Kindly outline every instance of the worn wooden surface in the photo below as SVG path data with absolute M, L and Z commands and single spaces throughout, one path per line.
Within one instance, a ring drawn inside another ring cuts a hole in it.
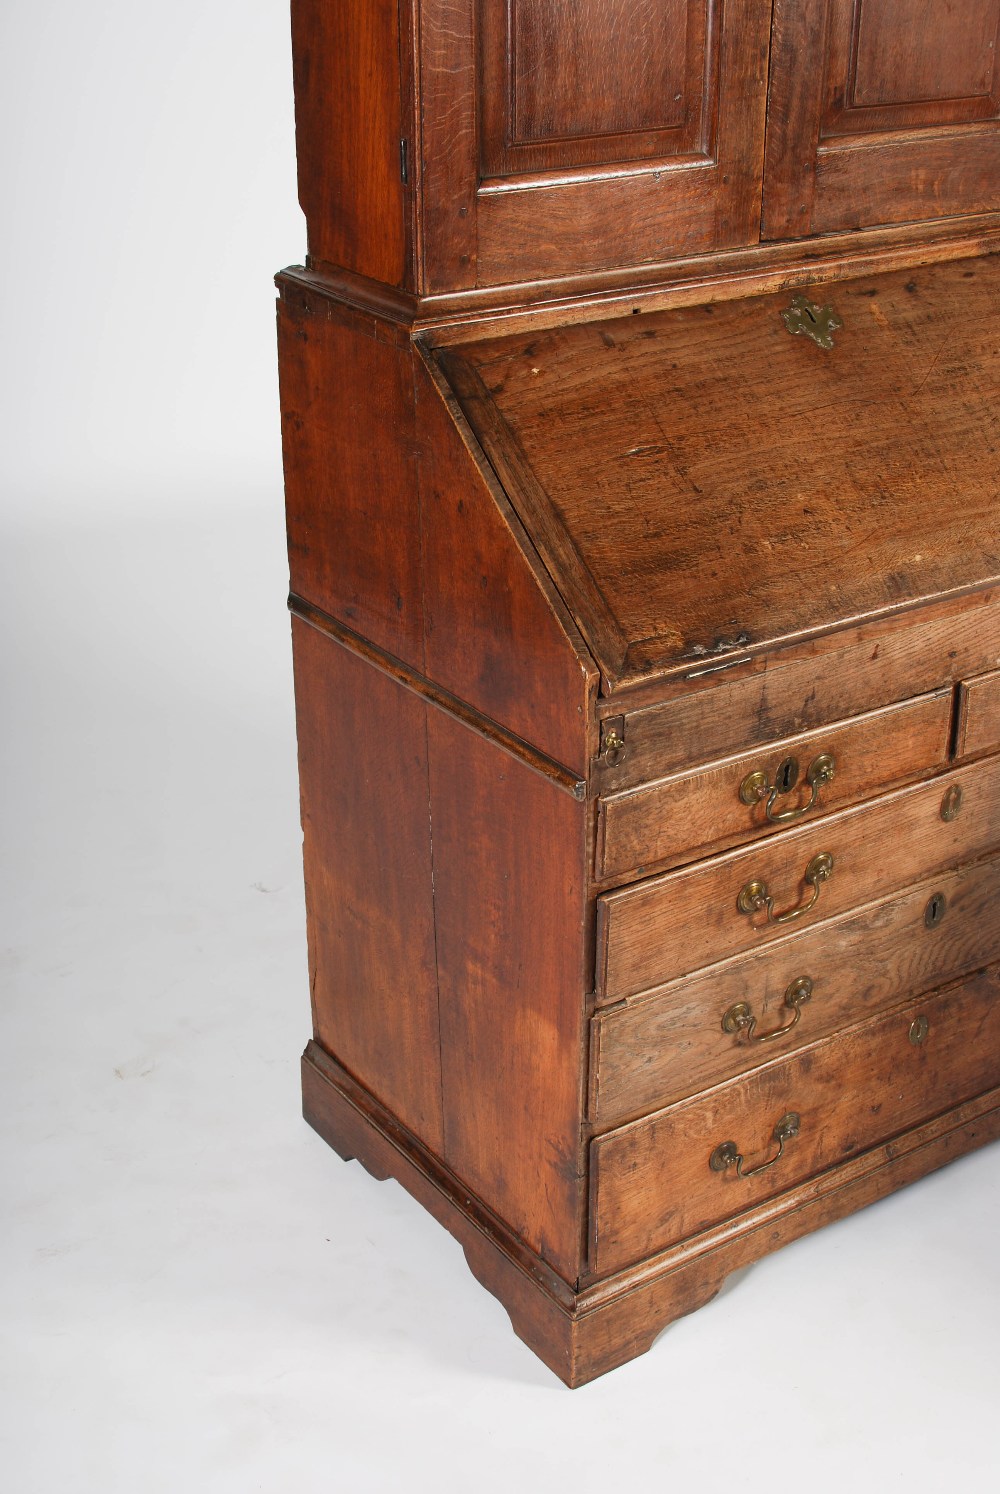
M 518 486 L 522 514 L 610 683 L 719 661 L 950 593 L 986 585 L 1000 575 L 1000 513 L 995 500 L 998 466 L 995 413 L 1000 392 L 1000 351 L 992 328 L 1000 283 L 1000 258 L 992 258 L 843 284 L 832 299 L 844 324 L 831 351 L 787 332 L 782 320 L 786 297 L 710 306 L 468 345 L 446 364 L 469 416 L 499 474 Z
M 639 1266 L 573 1292 L 525 1247 L 382 1107 L 314 1043 L 303 1056 L 303 1100 L 306 1119 L 342 1158 L 357 1159 L 376 1179 L 395 1178 L 460 1241 L 473 1274 L 507 1309 L 515 1331 L 568 1386 L 578 1386 L 647 1351 L 667 1324 L 705 1304 L 720 1289 L 727 1275 L 802 1235 L 862 1207 L 1000 1136 L 1000 1090 L 986 1094 L 771 1199 L 744 1214 L 737 1224 L 723 1224 Z
M 437 711 L 428 720 L 428 742 L 445 1135 L 443 1159 L 534 1250 L 570 1281 L 582 1268 L 581 1214 L 586 1180 L 581 1134 L 586 1030 L 585 997 L 588 954 L 585 837 L 587 808 Z
M 598 677 L 565 606 L 543 569 L 529 540 L 433 368 L 391 325 L 307 293 L 299 284 L 282 282 L 279 329 L 288 537 L 292 592 L 563 766 L 584 775 L 589 754 L 590 702 Z
M 480 5 L 482 130 L 481 171 L 486 178 L 527 171 L 546 171 L 704 152 L 711 129 L 718 48 L 718 12 L 712 15 L 706 0 L 578 0 L 571 20 L 545 0 L 521 0 L 513 6 Z
M 425 704 L 336 643 L 293 618 L 296 702 L 314 1036 L 435 1152 L 443 1146 L 439 1014 L 435 948 Z
M 952 603 L 820 638 L 719 671 L 710 665 L 691 678 L 658 683 L 600 701 L 600 716 L 624 715 L 625 759 L 615 766 L 602 761 L 595 766 L 594 788 L 603 793 L 620 791 L 682 769 L 837 721 L 854 712 L 863 712 L 938 689 L 1000 665 L 1000 608 L 996 594 L 988 592 L 971 594 Z
M 968 681 L 962 685 L 959 704 L 959 717 L 956 747 L 957 755 L 971 755 L 1000 748 L 1000 671 Z
M 351 0 L 350 5 L 329 4 L 324 0 L 291 0 L 299 199 L 306 218 L 310 254 L 313 258 L 396 286 L 412 283 L 410 264 L 410 210 L 400 168 L 400 140 L 413 132 L 403 115 L 405 44 L 401 37 L 399 8 L 394 0 Z
M 778 238 L 992 210 L 1000 206 L 1000 3 L 996 0 L 967 0 L 961 7 L 941 5 L 935 0 L 866 0 L 862 8 L 852 0 L 775 0 L 763 219 L 764 237 Z
M 936 878 L 754 952 L 597 1013 L 591 1028 L 591 1118 L 601 1128 L 623 1123 L 791 1052 L 864 1016 L 1000 959 L 1000 861 L 994 859 Z M 758 1023 L 752 1036 L 724 1031 L 723 1019 L 736 1003 L 747 1003 Z M 785 1005 L 786 991 L 803 977 L 812 981 L 811 996 L 792 1027 L 794 1012 Z
M 995 974 L 984 975 L 879 1015 L 697 1097 L 598 1138 L 592 1145 L 591 1264 L 597 1274 L 617 1270 L 747 1209 L 862 1151 L 993 1087 L 1000 1081 L 1000 1004 Z M 717 1146 L 734 1140 L 749 1171 L 778 1154 L 772 1130 L 788 1112 L 800 1116 L 801 1132 L 787 1142 L 781 1159 L 754 1176 L 738 1177 L 736 1167 L 714 1172 L 708 1163 Z M 912 1023 L 922 1018 L 929 1024 L 926 1038 L 918 1043 L 911 1040 Z
M 927 1042 L 908 1043 L 914 994 L 997 957 L 996 863 L 974 861 L 1000 846 L 1000 758 L 842 809 L 857 796 L 942 767 L 953 684 L 961 682 L 955 751 L 976 759 L 1000 741 L 993 672 L 1000 666 L 997 410 L 999 261 L 966 258 L 998 244 L 997 0 L 966 0 L 959 13 L 928 0 L 777 0 L 768 146 L 764 134 L 771 8 L 746 0 L 579 0 L 570 19 L 533 0 L 506 7 L 470 0 L 364 0 L 346 9 L 293 0 L 300 180 L 314 270 L 282 276 L 282 378 L 315 1040 L 303 1067 L 306 1115 L 342 1154 L 403 1182 L 459 1237 L 474 1273 L 506 1303 L 518 1332 L 572 1385 L 644 1350 L 664 1323 L 708 1300 L 729 1270 L 970 1148 L 1000 1130 L 998 1008 L 995 974 L 925 998 Z M 795 749 L 803 771 L 831 733 L 840 772 L 809 820 L 749 848 L 713 853 L 760 828 L 736 798 L 739 777 Z M 759 1162 L 791 1086 L 802 1086 L 803 1133 L 758 1181 L 707 1174 L 707 1147 L 732 1136 Z M 722 1034 L 721 1007 L 745 998 L 770 1030 L 790 979 L 802 973 L 815 988 L 784 1054 Z M 735 911 L 741 885 L 763 876 L 780 910 L 804 900 L 805 863 L 823 849 L 836 864 L 809 919 L 769 930 Z M 845 321 L 829 353 L 786 335 L 779 318 L 792 290 L 812 287 Z M 652 880 L 600 898 L 598 960 L 592 861 L 601 799 L 604 882 L 642 873 Z M 627 753 L 620 767 L 597 764 L 599 720 L 624 713 Z M 966 790 L 957 821 L 939 817 L 945 789 Z M 759 243 L 762 192 L 767 230 L 799 241 Z M 938 893 L 947 912 L 930 928 L 923 913 Z M 663 875 L 678 857 L 714 859 Z M 420 335 L 452 346 L 437 362 Z
M 418 670 L 423 662 L 423 604 L 411 356 L 403 338 L 388 324 L 292 288 L 280 297 L 278 323 L 287 527 L 291 590 Z
M 426 290 L 444 291 L 631 265 L 757 241 L 764 129 L 769 14 L 753 0 L 735 0 L 726 7 L 721 29 L 706 27 L 707 7 L 699 0 L 685 0 L 689 45 L 681 90 L 686 111 L 672 143 L 663 139 L 670 127 L 625 134 L 625 107 L 640 124 L 665 106 L 641 60 L 657 53 L 669 72 L 669 34 L 659 43 L 652 21 L 663 22 L 663 7 L 613 5 L 612 0 L 580 0 L 573 17 L 586 45 L 602 59 L 601 75 L 578 87 L 564 54 L 543 97 L 521 90 L 521 130 L 528 136 L 521 144 L 504 117 L 519 61 L 497 8 L 474 0 L 433 0 L 421 7 L 424 168 L 423 254 Z M 624 105 L 608 93 L 616 66 L 629 76 Z M 543 29 L 552 23 L 547 8 L 535 7 L 534 19 Z M 544 84 L 544 59 L 538 54 L 527 63 Z M 477 151 L 477 120 L 482 111 L 484 156 Z M 540 141 L 547 111 L 556 134 Z M 477 30 L 484 50 L 477 56 Z
M 992 758 L 837 813 L 817 823 L 789 828 L 779 836 L 607 894 L 598 899 L 597 999 L 607 1001 L 637 993 L 771 941 L 908 886 L 932 874 L 985 854 L 1000 844 L 1000 758 Z M 834 872 L 822 885 L 814 911 L 793 923 L 768 924 L 760 913 L 748 918 L 736 907 L 740 891 L 749 881 L 764 880 L 779 914 L 804 904 L 812 894 L 803 877 L 809 861 L 824 851 L 834 856 Z M 959 815 L 950 822 L 940 817 L 944 796 L 955 785 L 964 794 Z
M 595 875 L 600 879 L 617 878 L 642 865 L 677 866 L 708 854 L 788 828 L 767 818 L 769 798 L 747 805 L 741 798 L 741 787 L 749 774 L 763 771 L 770 786 L 777 786 L 782 765 L 793 759 L 798 765 L 795 786 L 775 797 L 771 812 L 775 815 L 807 810 L 799 822 L 817 819 L 828 811 L 856 801 L 870 799 L 886 787 L 918 776 L 943 765 L 948 757 L 952 716 L 952 691 L 948 689 L 776 742 L 767 752 L 744 753 L 601 799 Z M 835 758 L 834 777 L 813 791 L 809 783 L 810 766 L 825 755 Z

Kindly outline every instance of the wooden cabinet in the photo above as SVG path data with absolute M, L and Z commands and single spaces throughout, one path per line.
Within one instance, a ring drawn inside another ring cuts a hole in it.
M 762 236 L 775 239 L 929 219 L 996 212 L 1000 205 L 1000 0 L 965 0 L 957 5 L 934 0 L 775 0 Z
M 1000 346 L 1000 173 L 996 81 L 998 0 L 779 0 L 509 1 L 292 0 L 300 174 L 311 259 L 278 277 L 280 361 L 313 1028 L 303 1065 L 305 1115 L 337 1151 L 403 1183 L 461 1241 L 473 1272 L 505 1303 L 517 1332 L 571 1385 L 645 1350 L 666 1323 L 710 1298 L 730 1270 L 1000 1135 Z

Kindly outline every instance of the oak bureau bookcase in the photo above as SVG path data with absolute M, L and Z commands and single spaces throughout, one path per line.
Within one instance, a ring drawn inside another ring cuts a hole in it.
M 279 275 L 279 340 L 313 1030 L 303 1061 L 305 1116 L 341 1155 L 398 1180 L 446 1226 L 529 1345 L 572 1386 L 643 1352 L 667 1322 L 709 1300 L 731 1270 L 1000 1136 L 1000 0 L 292 0 L 298 155 L 309 259 Z

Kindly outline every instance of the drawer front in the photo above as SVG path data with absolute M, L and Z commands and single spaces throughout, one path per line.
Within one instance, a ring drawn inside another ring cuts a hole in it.
M 808 817 L 815 819 L 827 809 L 865 799 L 886 787 L 934 770 L 947 762 L 952 714 L 952 690 L 946 689 L 775 743 L 771 748 L 738 755 L 600 801 L 596 876 L 603 881 L 651 864 L 667 869 L 711 852 L 773 833 Z
M 957 751 L 960 756 L 973 755 L 1000 747 L 1000 672 L 995 672 L 961 684 L 960 694 Z
M 602 796 L 615 793 L 709 761 L 920 695 L 1000 667 L 1000 595 L 984 592 L 938 608 L 867 624 L 845 636 L 815 639 L 806 651 L 799 648 L 774 653 L 719 672 L 718 665 L 705 663 L 681 684 L 658 686 L 659 698 L 627 711 L 610 699 L 604 710 L 609 717 L 623 716 L 625 752 L 597 760 L 595 772 Z
M 597 992 L 600 1004 L 645 991 L 910 886 L 932 874 L 976 858 L 1000 846 L 1000 759 L 992 758 L 949 773 L 784 832 L 781 836 L 599 897 Z M 760 903 L 764 894 L 772 899 L 770 912 Z
M 597 1274 L 617 1270 L 735 1215 L 832 1166 L 1000 1083 L 1000 974 L 994 969 L 870 1020 L 694 1099 L 596 1139 L 591 1148 L 591 1267 Z
M 591 1118 L 603 1127 L 641 1116 L 809 1044 L 882 1009 L 1000 959 L 1000 857 L 936 877 L 899 894 L 647 995 L 597 1013 L 591 1025 Z

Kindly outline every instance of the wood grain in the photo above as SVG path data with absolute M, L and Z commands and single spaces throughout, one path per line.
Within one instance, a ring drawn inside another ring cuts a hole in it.
M 351 0 L 350 5 L 330 5 L 324 0 L 291 0 L 299 200 L 306 217 L 311 257 L 399 287 L 413 282 L 409 263 L 410 207 L 401 177 L 400 140 L 413 134 L 412 125 L 403 123 L 400 30 L 397 0 Z
M 427 720 L 445 1124 L 444 1161 L 538 1254 L 566 1279 L 575 1282 L 582 1267 L 582 1214 L 586 1171 L 582 1140 L 586 965 L 588 953 L 585 859 L 586 808 L 437 711 Z
M 296 703 L 314 1037 L 435 1152 L 443 1150 L 443 1129 L 430 827 L 427 811 L 428 770 L 424 703 L 342 647 L 293 618 Z
M 708 154 L 719 66 L 718 12 L 711 16 L 708 0 L 578 0 L 571 13 L 555 11 L 545 0 L 517 0 L 508 7 L 480 6 L 482 131 L 481 156 L 483 178 L 693 154 Z
M 625 710 L 626 757 L 619 765 L 597 764 L 594 785 L 603 793 L 615 792 L 739 749 L 757 746 L 837 721 L 851 711 L 862 712 L 925 693 L 1000 665 L 1000 604 L 990 592 L 974 594 L 944 608 L 926 609 L 753 659 L 725 671 L 696 672 L 696 678 L 660 682 L 624 697 L 610 696 L 600 704 L 601 714 L 614 715 L 636 702 L 636 708 Z
M 967 756 L 1000 748 L 1000 672 L 993 672 L 978 679 L 967 680 L 961 687 L 959 703 L 959 718 L 956 745 L 956 755 Z
M 790 828 L 777 837 L 603 896 L 598 901 L 597 999 L 602 1003 L 634 994 L 801 930 L 984 854 L 1000 845 L 1000 758 L 993 758 L 831 815 L 816 824 Z M 752 880 L 763 880 L 774 898 L 777 912 L 787 911 L 804 903 L 811 894 L 802 877 L 812 857 L 827 851 L 834 857 L 834 873 L 822 886 L 816 909 L 797 924 L 775 926 L 739 913 L 737 902 L 742 887 Z M 951 823 L 940 818 L 944 795 L 954 786 L 963 789 L 961 812 Z
M 464 406 L 492 462 L 526 464 L 535 480 L 521 491 L 522 513 L 611 686 L 673 664 L 682 670 L 755 652 L 995 581 L 1000 574 L 1000 513 L 995 502 L 998 462 L 995 411 L 1000 394 L 1000 354 L 991 328 L 1000 282 L 1000 259 L 991 258 L 843 284 L 833 300 L 844 325 L 830 353 L 784 329 L 785 297 L 689 309 L 482 343 L 448 354 Z M 485 394 L 470 398 L 469 380 L 485 385 Z M 574 552 L 569 560 L 559 538 L 566 534 Z
M 563 166 L 511 174 L 504 150 L 505 172 L 480 184 L 475 125 L 480 108 L 486 119 L 487 167 L 495 170 L 498 131 L 489 123 L 503 106 L 496 96 L 505 65 L 479 0 L 436 0 L 421 7 L 424 165 L 423 250 L 426 288 L 437 291 L 510 282 L 660 260 L 677 254 L 757 242 L 768 51 L 768 14 L 752 0 L 734 0 L 726 6 L 715 68 L 706 67 L 708 118 L 696 126 L 705 144 L 680 157 L 649 153 L 655 142 L 640 132 L 618 156 L 619 165 L 585 165 L 593 146 L 562 152 Z M 571 115 L 577 103 L 569 74 L 561 79 L 556 107 Z M 486 42 L 485 58 L 476 57 L 477 22 Z M 478 81 L 482 64 L 488 96 L 483 99 Z
M 279 333 L 289 557 L 293 593 L 411 672 L 580 777 L 586 770 L 591 699 L 598 677 L 571 617 L 436 370 L 390 323 L 351 310 L 283 281 Z
M 777 785 L 782 763 L 797 762 L 795 787 L 774 799 L 772 814 L 786 814 L 807 808 L 810 821 L 833 809 L 871 797 L 888 786 L 925 774 L 945 764 L 950 746 L 952 691 L 941 691 L 777 742 L 768 752 L 741 753 L 601 800 L 595 876 L 602 880 L 620 877 L 644 866 L 676 867 L 711 852 L 780 832 L 788 826 L 768 820 L 766 810 L 771 797 L 748 806 L 741 800 L 741 786 L 750 773 L 763 772 L 770 786 Z M 810 765 L 827 756 L 835 759 L 834 777 L 815 791 L 809 786 Z
M 996 1086 L 1000 1077 L 1000 1006 L 995 978 L 980 977 L 873 1018 L 691 1100 L 598 1138 L 592 1145 L 591 1262 L 596 1273 L 615 1271 L 745 1210 L 870 1147 Z M 776 1123 L 789 1111 L 800 1115 L 801 1129 L 777 1163 L 753 1177 L 711 1170 L 709 1159 L 718 1144 L 734 1140 L 748 1167 L 758 1167 L 778 1151 L 771 1135 Z M 922 1017 L 929 1024 L 926 1039 L 911 1041 L 911 1024 Z
M 292 590 L 421 673 L 423 669 L 423 605 L 411 356 L 398 332 L 386 323 L 289 288 L 279 303 L 279 358 L 289 563 Z
M 586 774 L 591 703 L 599 682 L 596 669 L 563 602 L 543 568 L 533 546 L 433 363 L 418 357 L 415 367 L 416 419 L 421 448 L 419 475 L 425 628 L 425 668 L 432 678 L 578 773 Z
M 727 1223 L 661 1254 L 652 1261 L 573 1292 L 532 1254 L 383 1108 L 315 1044 L 309 1044 L 302 1062 L 304 1111 L 307 1120 L 340 1156 L 357 1159 L 375 1178 L 393 1177 L 459 1240 L 475 1277 L 506 1307 L 516 1333 L 569 1387 L 579 1386 L 645 1352 L 669 1323 L 701 1306 L 719 1291 L 727 1275 L 802 1235 L 858 1209 L 1000 1136 L 1000 1090 L 984 1095 L 843 1164 L 747 1212 L 737 1229 Z
M 782 1056 L 869 1014 L 1000 959 L 1000 861 L 995 859 L 939 877 L 739 958 L 597 1013 L 593 1020 L 591 1047 L 592 1093 L 591 1118 L 600 1128 L 620 1124 Z M 775 1033 L 793 1020 L 784 998 L 792 983 L 804 977 L 812 981 L 812 993 L 797 1022 L 784 1036 L 761 1043 L 724 1031 L 723 1018 L 736 1003 L 748 1003 L 758 1023 L 754 1036 Z M 928 908 L 935 897 L 942 912 L 928 921 Z
M 971 0 L 957 8 L 928 0 L 779 0 L 775 0 L 764 188 L 763 238 L 773 239 L 994 210 L 1000 205 L 1000 70 L 997 66 L 1000 12 L 997 0 Z

